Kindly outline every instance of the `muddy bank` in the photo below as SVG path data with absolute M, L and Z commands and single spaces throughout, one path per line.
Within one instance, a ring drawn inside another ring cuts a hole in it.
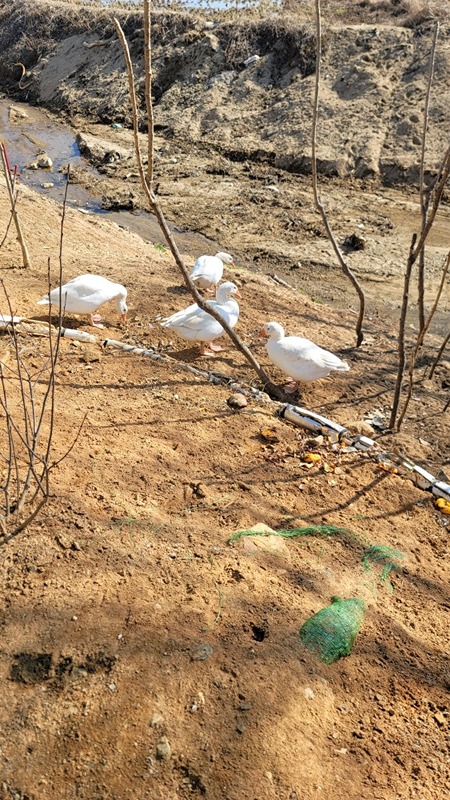
M 236 256 L 237 263 L 254 271 L 276 275 L 320 302 L 355 308 L 355 298 L 346 285 L 313 205 L 309 169 L 310 106 L 314 67 L 314 40 L 310 26 L 292 21 L 213 25 L 193 15 L 165 12 L 154 15 L 155 187 L 165 212 L 176 227 L 200 235 L 185 248 L 189 255 L 208 250 L 206 239 Z M 420 222 L 417 188 L 383 184 L 415 179 L 419 160 L 420 106 L 424 97 L 431 34 L 428 24 L 416 29 L 375 22 L 369 26 L 358 21 L 353 25 L 325 31 L 319 145 L 322 195 L 339 244 L 354 234 L 365 236 L 365 249 L 347 251 L 348 263 L 362 281 L 370 299 L 369 313 L 388 313 L 396 320 L 402 289 L 402 276 L 411 239 Z M 9 95 L 49 106 L 70 122 L 79 146 L 95 171 L 81 167 L 73 172 L 78 189 L 88 189 L 97 207 L 134 215 L 145 207 L 134 159 L 124 62 L 107 9 L 60 2 L 7 5 L 0 2 L 0 41 L 5 57 L 0 68 Z M 427 168 L 431 173 L 440 155 L 449 106 L 448 68 L 449 48 L 443 24 L 436 62 L 436 81 L 431 100 Z M 427 260 L 427 301 L 433 300 L 448 242 L 449 210 L 444 204 L 429 241 Z M 141 15 L 135 11 L 118 12 L 129 38 L 140 98 L 143 92 Z M 444 294 L 435 330 L 445 331 L 449 298 Z M 157 230 L 140 227 L 143 238 L 161 242 Z M 257 51 L 260 59 L 244 69 L 243 60 Z M 20 61 L 28 73 L 21 78 Z M 414 287 L 410 302 L 417 301 Z M 59 153 L 49 153 L 56 163 Z
M 315 68 L 315 39 L 311 25 L 293 18 L 241 23 L 212 23 L 191 13 L 155 13 L 153 25 L 153 58 L 156 129 L 167 138 L 206 148 L 236 162 L 250 161 L 301 174 L 310 173 L 311 99 Z M 318 161 L 322 173 L 335 176 L 379 177 L 388 184 L 417 182 L 423 105 L 426 87 L 431 34 L 430 20 L 417 29 L 378 23 L 328 27 L 324 36 Z M 0 3 L 0 46 L 4 55 L 0 75 L 9 94 L 69 114 L 72 118 L 81 114 L 101 123 L 130 122 L 124 61 L 108 9 L 60 2 L 39 2 Z M 437 167 L 448 126 L 450 45 L 443 29 L 438 49 L 434 90 L 432 94 L 426 168 L 431 174 Z M 138 95 L 143 96 L 142 41 L 142 19 L 138 11 L 118 11 L 129 40 L 136 72 Z M 259 59 L 245 68 L 245 59 L 256 54 Z

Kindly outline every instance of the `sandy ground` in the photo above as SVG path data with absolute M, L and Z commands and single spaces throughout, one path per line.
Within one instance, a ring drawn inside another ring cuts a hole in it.
M 253 400 L 239 413 L 228 407 L 229 387 L 213 385 L 175 366 L 183 361 L 261 387 L 247 363 L 231 345 L 213 358 L 205 358 L 159 326 L 156 319 L 190 303 L 168 252 L 104 219 L 67 209 L 62 260 L 66 279 L 93 270 L 128 286 L 130 311 L 127 329 L 120 330 L 114 306 L 104 308 L 105 328 L 95 345 L 62 340 L 58 367 L 53 455 L 58 459 L 72 442 L 86 411 L 88 416 L 75 447 L 53 472 L 49 503 L 27 529 L 12 540 L 0 535 L 0 800 L 135 800 L 164 800 L 203 796 L 212 800 L 443 800 L 450 782 L 448 692 L 450 688 L 448 522 L 428 494 L 361 453 L 348 453 L 277 418 L 274 402 Z M 309 178 L 256 158 L 221 152 L 212 126 L 204 141 L 188 142 L 186 129 L 157 133 L 157 165 L 160 201 L 178 225 L 201 232 L 236 254 L 239 268 L 225 274 L 241 285 L 239 332 L 278 382 L 283 378 L 269 363 L 257 332 L 270 318 L 338 353 L 350 363 L 351 371 L 304 387 L 298 403 L 377 438 L 382 449 L 402 452 L 444 479 L 449 477 L 449 412 L 443 413 L 450 382 L 450 361 L 444 357 L 431 380 L 424 377 L 446 332 L 447 295 L 434 333 L 427 338 L 408 415 L 400 435 L 380 436 L 365 420 L 390 413 L 397 359 L 397 313 L 402 267 L 417 218 L 416 190 L 382 185 L 373 176 L 360 181 L 341 175 L 325 178 L 327 206 L 339 237 L 362 231 L 367 247 L 347 256 L 369 292 L 364 346 L 354 350 L 355 301 L 341 278 L 312 207 Z M 69 102 L 73 129 L 124 148 L 125 156 L 116 162 L 91 157 L 103 176 L 80 178 L 107 203 L 131 193 L 139 205 L 128 131 L 97 122 L 106 95 L 114 112 L 121 97 L 121 84 L 113 97 L 107 81 L 97 96 L 86 76 L 98 73 L 105 48 L 82 49 L 88 12 L 80 11 L 68 73 L 82 52 L 87 64 L 62 80 L 59 70 L 70 53 L 62 24 L 49 11 L 73 4 L 47 3 L 51 24 L 41 42 L 58 41 L 55 59 L 38 58 L 35 80 Z M 20 269 L 20 250 L 11 231 L 0 249 L 0 270 L 15 313 L 43 318 L 36 301 L 46 290 L 47 260 L 57 273 L 61 206 L 23 187 L 19 208 L 30 249 L 32 269 Z M 368 609 L 351 655 L 327 667 L 301 645 L 298 633 L 302 623 L 336 596 L 364 598 Z M 347 528 L 368 544 L 389 546 L 405 554 L 388 581 L 381 581 L 381 566 L 363 567 L 363 546 L 344 536 L 228 542 L 233 533 L 261 522 L 276 529 L 327 523 Z M 423 85 L 425 72 L 401 72 L 405 52 L 412 66 L 426 39 L 403 29 L 357 40 L 371 58 L 354 71 L 366 87 L 386 46 L 396 52 L 395 78 L 383 75 L 375 89 Z M 428 300 L 432 295 L 448 239 L 448 205 L 444 204 L 429 249 Z M 151 347 L 174 357 L 174 367 L 100 345 L 104 336 Z M 166 70 L 168 78 L 182 47 L 202 49 L 206 41 L 198 25 L 182 22 Z M 46 352 L 43 338 L 24 336 L 24 359 L 31 370 L 38 369 Z M 255 127 L 264 93 L 256 89 L 257 102 L 237 122 L 242 142 Z M 437 125 L 431 155 L 439 143 L 447 84 L 442 83 L 433 118 Z M 341 69 L 347 30 L 330 50 L 329 68 Z M 285 113 L 302 80 L 288 84 L 277 113 Z M 5 228 L 9 214 L 4 183 L 0 179 L 0 218 Z M 268 51 L 261 66 L 263 77 L 280 62 Z M 355 118 L 365 93 L 344 100 Z M 398 142 L 398 152 L 410 166 L 418 155 Z M 244 110 L 248 101 L 239 72 L 234 83 Z M 223 54 L 212 47 L 215 59 L 206 66 L 220 73 Z M 223 79 L 216 89 L 216 106 L 226 108 Z M 407 330 L 409 346 L 416 333 L 413 306 Z M 390 154 L 395 143 L 385 126 L 382 141 Z M 1 453 L 7 445 L 4 418 L 0 415 Z M 269 274 L 280 274 L 293 288 L 276 284 Z M 95 333 L 82 318 L 67 323 Z M 7 337 L 1 336 L 1 358 L 10 349 Z M 313 451 L 321 456 L 312 466 L 304 456 Z M 170 113 L 170 92 L 160 112 Z M 437 70 L 445 74 L 445 50 Z M 34 18 L 42 25 L 42 3 Z M 272 443 L 261 433 L 273 428 Z M 372 52 L 372 40 L 385 47 Z
M 434 510 L 430 496 L 398 476 L 384 472 L 365 456 L 335 452 L 275 417 L 273 404 L 251 402 L 243 412 L 231 412 L 226 403 L 229 391 L 140 357 L 63 340 L 58 375 L 54 455 L 62 454 L 87 410 L 88 418 L 75 449 L 53 474 L 51 502 L 23 534 L 3 544 L 0 669 L 2 681 L 0 758 L 1 798 L 168 798 L 193 795 L 238 800 L 270 798 L 442 798 L 448 781 L 448 693 L 450 674 L 447 631 L 448 585 L 446 517 Z M 196 355 L 178 340 L 171 344 L 154 319 L 188 302 L 168 256 L 112 224 L 68 210 L 64 244 L 64 266 L 67 277 L 92 268 L 129 286 L 131 319 L 126 333 L 117 329 L 114 309 L 105 311 L 107 336 L 161 347 L 188 361 Z M 343 423 L 361 422 L 370 410 L 389 408 L 396 343 L 389 321 L 369 321 L 366 346 L 349 354 L 352 372 L 310 385 L 301 398 L 304 404 Z M 267 315 L 281 319 L 340 353 L 352 344 L 354 318 L 278 286 L 268 278 L 241 271 L 242 313 L 238 328 L 267 364 L 255 335 Z M 33 270 L 17 269 L 18 246 L 11 237 L 0 251 L 2 273 L 17 312 L 33 315 L 44 288 L 47 256 L 57 263 L 60 210 L 54 202 L 24 190 L 21 211 L 33 261 Z M 348 527 L 366 541 L 401 549 L 407 558 L 392 578 L 393 590 L 379 580 L 379 569 L 364 571 L 361 548 L 339 538 L 284 541 L 274 552 L 227 544 L 232 533 L 261 521 L 275 528 L 328 522 Z M 301 646 L 297 632 L 305 619 L 335 595 L 364 597 L 368 605 L 364 624 L 351 656 L 327 668 Z M 418 389 L 410 419 L 395 444 L 437 471 L 448 453 L 448 414 L 441 415 L 445 363 L 432 384 Z M 213 360 L 213 368 L 249 383 L 254 376 L 231 345 Z M 313 449 L 323 455 L 319 467 L 306 468 L 302 453 Z M 171 747 L 170 759 L 157 759 L 157 747 L 165 735 Z M 274 427 L 279 441 L 268 445 L 259 432 Z M 29 340 L 31 360 L 44 347 Z M 4 190 L 1 194 L 3 219 L 7 213 Z M 211 367 L 211 360 L 195 359 L 197 365 Z

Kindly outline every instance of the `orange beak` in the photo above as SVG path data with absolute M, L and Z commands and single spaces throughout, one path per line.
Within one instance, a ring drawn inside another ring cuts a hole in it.
M 125 325 L 127 320 L 127 314 L 125 313 L 123 315 L 122 313 L 120 317 L 122 325 Z
M 236 291 L 234 296 L 240 298 L 241 300 L 242 296 L 238 289 L 237 291 Z
M 261 337 L 267 338 L 267 334 L 264 328 L 262 329 L 261 329 L 258 335 Z

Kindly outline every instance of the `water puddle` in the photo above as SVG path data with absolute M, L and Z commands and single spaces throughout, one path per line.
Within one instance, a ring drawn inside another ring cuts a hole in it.
M 0 141 L 5 144 L 11 168 L 17 164 L 21 183 L 54 199 L 61 203 L 65 184 L 65 177 L 62 171 L 69 162 L 74 166 L 82 167 L 96 179 L 102 177 L 81 155 L 73 132 L 44 110 L 21 103 L 13 102 L 4 97 L 0 97 Z M 119 225 L 156 244 L 166 244 L 155 216 L 141 209 L 135 212 L 125 211 L 107 211 L 102 208 L 100 202 L 84 188 L 72 183 L 69 189 L 67 202 L 69 206 L 82 209 L 90 213 L 101 214 Z M 173 225 L 169 225 L 182 252 L 197 256 L 204 250 L 209 252 L 220 249 L 216 243 L 201 234 L 181 229 Z M 31 169 L 26 167 L 37 159 L 38 154 L 44 152 L 49 156 L 53 163 L 52 169 Z

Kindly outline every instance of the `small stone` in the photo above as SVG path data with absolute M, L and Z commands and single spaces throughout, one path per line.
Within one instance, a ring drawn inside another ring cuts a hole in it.
M 245 726 L 244 722 L 240 721 L 236 726 L 236 730 L 239 734 L 243 734 L 245 730 Z
M 80 360 L 86 363 L 96 362 L 100 361 L 100 354 L 98 350 L 93 346 L 91 347 L 87 346 L 83 348 L 83 351 L 80 357 Z
M 276 534 L 276 532 L 264 523 L 258 523 L 249 529 L 254 532 L 254 536 L 244 536 L 237 540 L 237 546 L 245 552 L 249 554 L 259 552 L 265 552 L 280 556 L 289 559 L 291 554 L 287 545 L 284 539 Z
M 156 746 L 156 755 L 159 760 L 169 760 L 171 756 L 171 749 L 170 744 L 166 736 L 161 737 Z
M 354 233 L 344 238 L 343 246 L 348 249 L 353 251 L 364 250 L 366 246 L 366 239 L 360 234 Z
M 438 712 L 434 714 L 434 718 L 437 723 L 441 727 L 445 725 L 446 721 L 444 716 L 439 710 Z
M 45 153 L 38 157 L 36 163 L 38 168 L 52 168 L 53 166 L 53 162 L 51 158 Z
M 259 432 L 262 438 L 269 443 L 274 444 L 279 442 L 280 438 L 276 430 L 272 428 L 265 427 L 261 427 Z
M 74 614 L 71 618 L 72 621 L 77 621 L 78 619 L 79 618 L 75 615 Z
M 116 684 L 114 683 L 110 683 L 109 685 L 108 683 L 108 687 L 112 692 L 116 691 Z
M 226 402 L 229 407 L 235 410 L 239 410 L 246 407 L 248 404 L 248 402 L 244 395 L 240 393 L 235 393 L 229 397 Z
M 15 106 L 11 105 L 9 108 L 10 114 L 10 116 L 14 118 L 15 117 L 21 119 L 27 119 L 29 115 L 23 110 Z
M 150 722 L 151 727 L 160 727 L 164 722 L 164 718 L 162 714 L 156 711 L 152 715 Z
M 304 696 L 307 700 L 311 700 L 314 699 L 315 695 L 313 690 L 309 687 L 306 687 L 304 690 Z
M 212 655 L 213 651 L 213 647 L 206 643 L 201 643 L 192 647 L 191 656 L 192 661 L 204 661 Z
M 352 420 L 347 423 L 346 427 L 350 432 L 359 434 L 367 437 L 372 438 L 375 432 L 374 428 L 372 426 L 369 422 L 365 421 L 356 420 Z
M 62 533 L 58 534 L 57 534 L 55 538 L 57 542 L 62 549 L 66 550 L 71 548 L 72 542 L 70 538 L 66 535 Z

